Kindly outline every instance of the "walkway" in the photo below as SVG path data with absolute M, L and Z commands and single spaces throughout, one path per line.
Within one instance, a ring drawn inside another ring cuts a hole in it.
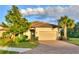
M 14 51 L 17 52 L 22 53 L 26 51 L 33 50 L 29 48 L 21 48 L 9 47 L 0 47 L 0 50 L 10 51 Z

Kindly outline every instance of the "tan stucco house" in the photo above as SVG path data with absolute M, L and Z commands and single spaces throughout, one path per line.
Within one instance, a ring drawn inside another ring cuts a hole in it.
M 27 35 L 28 37 L 28 39 L 38 38 L 38 40 L 57 40 L 58 39 L 60 34 L 59 31 L 59 26 L 52 24 L 47 23 L 43 22 L 36 21 L 32 22 L 32 23 L 29 30 L 24 33 L 24 35 Z M 1 24 L 0 26 L 0 37 L 1 37 L 3 32 L 6 32 L 5 26 L 4 28 Z
M 23 33 L 27 35 L 29 39 L 36 37 L 39 39 L 37 40 L 57 40 L 58 39 L 60 34 L 58 30 L 59 26 L 56 25 L 43 22 L 36 21 L 32 23 L 29 30 L 25 33 Z

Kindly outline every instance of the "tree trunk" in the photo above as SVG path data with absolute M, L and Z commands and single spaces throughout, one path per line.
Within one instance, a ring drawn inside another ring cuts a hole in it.
M 12 34 L 11 38 L 14 42 L 15 40 L 15 34 Z
M 65 24 L 64 31 L 64 40 L 67 40 L 67 26 Z

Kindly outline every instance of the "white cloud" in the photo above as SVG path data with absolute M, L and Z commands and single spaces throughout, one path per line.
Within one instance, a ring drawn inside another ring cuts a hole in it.
M 67 15 L 68 15 L 73 18 L 78 18 L 79 20 L 79 6 L 77 5 L 73 6 L 72 6 L 68 8 L 67 9 L 66 11 Z
M 22 15 L 26 15 L 26 10 L 25 9 L 21 9 L 20 11 Z
M 22 15 L 27 15 L 25 16 L 31 15 L 35 15 L 39 14 L 40 14 L 40 15 L 45 13 L 43 12 L 45 12 L 43 8 L 28 8 L 26 9 L 21 9 L 20 11 Z
M 50 6 L 46 8 L 39 7 L 37 8 L 32 8 L 22 9 L 20 10 L 22 14 L 26 16 L 33 15 L 47 15 L 48 17 L 59 18 L 61 16 L 67 15 L 68 16 L 72 18 L 78 18 L 79 20 L 79 6 L 75 5 L 74 6 L 64 7 L 61 6 L 51 7 Z
M 52 7 L 54 8 L 50 7 L 46 8 L 46 13 L 49 14 L 47 15 L 51 17 L 58 18 L 60 16 L 64 16 L 62 15 L 66 12 L 64 10 L 66 9 L 60 6 L 56 6 L 58 7 Z

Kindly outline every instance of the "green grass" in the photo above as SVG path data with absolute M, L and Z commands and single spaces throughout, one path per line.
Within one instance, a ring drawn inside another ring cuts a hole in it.
M 36 41 L 30 41 L 28 42 L 22 42 L 17 44 L 13 43 L 9 43 L 8 45 L 9 47 L 13 47 L 24 48 L 34 48 L 38 46 L 38 42 Z
M 17 54 L 19 52 L 9 51 L 0 50 L 0 54 Z
M 34 48 L 38 46 L 38 40 L 31 40 L 22 42 L 16 43 L 11 41 L 7 43 L 6 42 L 8 41 L 4 40 L 0 40 L 0 46 L 5 46 L 12 47 L 25 48 Z M 5 45 L 5 43 L 6 43 L 6 44 Z
M 69 42 L 71 43 L 79 46 L 79 38 L 69 38 Z

